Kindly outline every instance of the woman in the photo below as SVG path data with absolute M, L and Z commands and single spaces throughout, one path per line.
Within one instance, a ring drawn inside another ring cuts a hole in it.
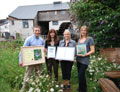
M 79 78 L 79 89 L 78 87 L 79 91 L 80 92 L 87 92 L 87 88 L 86 81 L 85 72 L 88 66 L 90 61 L 89 60 L 91 54 L 95 53 L 95 49 L 94 42 L 92 37 L 88 37 L 88 30 L 87 26 L 82 26 L 80 29 L 80 39 L 79 39 L 77 47 L 80 46 L 85 46 L 86 50 L 81 49 L 84 51 L 86 51 L 86 53 L 84 54 L 80 54 L 82 55 L 77 54 L 77 59 L 76 57 L 77 61 L 78 74 Z
M 52 30 L 49 30 L 45 44 L 45 52 L 47 52 L 49 46 L 52 46 L 56 48 L 59 44 L 57 37 L 56 31 L 54 29 L 50 29 Z M 52 66 L 54 70 L 55 80 L 56 81 L 58 81 L 58 66 L 59 62 L 56 60 L 54 59 L 56 58 L 47 58 L 46 61 L 47 68 L 48 74 L 51 78 L 52 76 Z
M 63 90 L 67 88 L 68 89 L 70 89 L 70 82 L 71 72 L 73 64 L 73 61 L 68 61 L 62 60 L 61 63 L 62 74 L 63 82 Z M 64 40 L 61 40 L 59 44 L 60 47 L 75 47 L 76 46 L 76 42 L 75 41 L 71 39 L 71 35 L 69 30 L 65 30 L 64 33 Z

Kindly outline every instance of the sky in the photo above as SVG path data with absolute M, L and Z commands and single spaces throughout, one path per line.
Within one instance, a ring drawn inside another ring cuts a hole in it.
M 3 19 L 7 18 L 10 13 L 15 10 L 18 6 L 29 5 L 42 4 L 50 4 L 57 1 L 68 2 L 71 0 L 1 0 L 0 5 L 0 19 Z

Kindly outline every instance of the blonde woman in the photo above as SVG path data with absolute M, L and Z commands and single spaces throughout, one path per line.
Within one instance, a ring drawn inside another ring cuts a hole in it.
M 73 64 L 73 62 L 65 60 L 62 60 L 61 63 L 62 74 L 63 84 L 63 90 L 66 89 L 70 89 L 70 82 L 71 72 Z M 59 44 L 60 47 L 75 47 L 76 46 L 76 42 L 75 41 L 71 39 L 71 34 L 69 30 L 68 29 L 64 31 L 64 40 L 61 40 Z
M 77 46 L 83 46 L 82 50 L 83 51 L 86 51 L 83 55 L 83 52 L 82 53 L 82 54 L 78 54 L 77 52 L 77 59 L 76 57 L 77 61 L 78 74 L 79 80 L 79 86 L 78 91 L 81 92 L 87 92 L 87 88 L 86 81 L 85 72 L 89 64 L 90 60 L 89 59 L 91 54 L 95 53 L 95 48 L 94 41 L 92 37 L 88 37 L 88 27 L 86 26 L 82 26 L 80 29 L 80 40 L 79 38 Z M 83 50 L 84 46 L 85 48 L 85 50 Z

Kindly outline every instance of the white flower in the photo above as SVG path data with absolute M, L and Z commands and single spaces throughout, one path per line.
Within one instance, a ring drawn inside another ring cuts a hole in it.
M 102 18 L 99 19 L 102 20 Z
M 28 92 L 32 92 L 34 88 L 31 87 Z
M 91 76 L 93 73 L 90 73 Z
M 61 89 L 59 90 L 57 91 L 59 92 L 63 92 L 63 90 Z
M 18 76 L 16 76 L 16 81 L 18 78 Z
M 35 85 L 35 82 L 32 82 L 32 85 Z
M 54 92 L 54 88 L 52 88 L 51 87 L 50 92 Z
M 46 75 L 46 77 L 49 77 L 49 75 Z
M 55 81 L 52 81 L 52 83 L 55 83 Z
M 93 58 L 96 58 L 94 54 Z
M 56 88 L 60 86 L 58 85 L 56 85 Z
M 62 87 L 63 87 L 62 83 L 61 86 Z
M 28 82 L 29 78 L 28 79 L 27 77 L 26 82 Z
M 119 69 L 120 69 L 120 66 L 116 67 Z
M 40 82 L 39 86 L 42 86 L 42 83 Z
M 33 92 L 40 92 L 40 89 L 38 88 Z
M 28 79 L 30 80 L 28 81 L 32 83 L 33 81 L 33 79 Z
M 39 79 L 36 79 L 36 83 L 40 82 L 39 81 Z
M 94 70 L 89 70 L 90 73 L 94 72 Z
M 99 61 L 103 59 L 102 58 L 98 58 Z
M 93 88 L 96 90 L 96 87 Z
M 92 80 L 92 78 L 89 79 Z
M 118 67 L 117 66 L 117 64 L 113 63 L 114 68 Z

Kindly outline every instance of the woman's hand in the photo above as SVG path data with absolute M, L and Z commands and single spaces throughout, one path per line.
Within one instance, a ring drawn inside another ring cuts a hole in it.
M 45 48 L 44 47 L 44 52 L 47 53 L 47 49 Z
M 86 57 L 88 55 L 76 55 L 82 57 Z

